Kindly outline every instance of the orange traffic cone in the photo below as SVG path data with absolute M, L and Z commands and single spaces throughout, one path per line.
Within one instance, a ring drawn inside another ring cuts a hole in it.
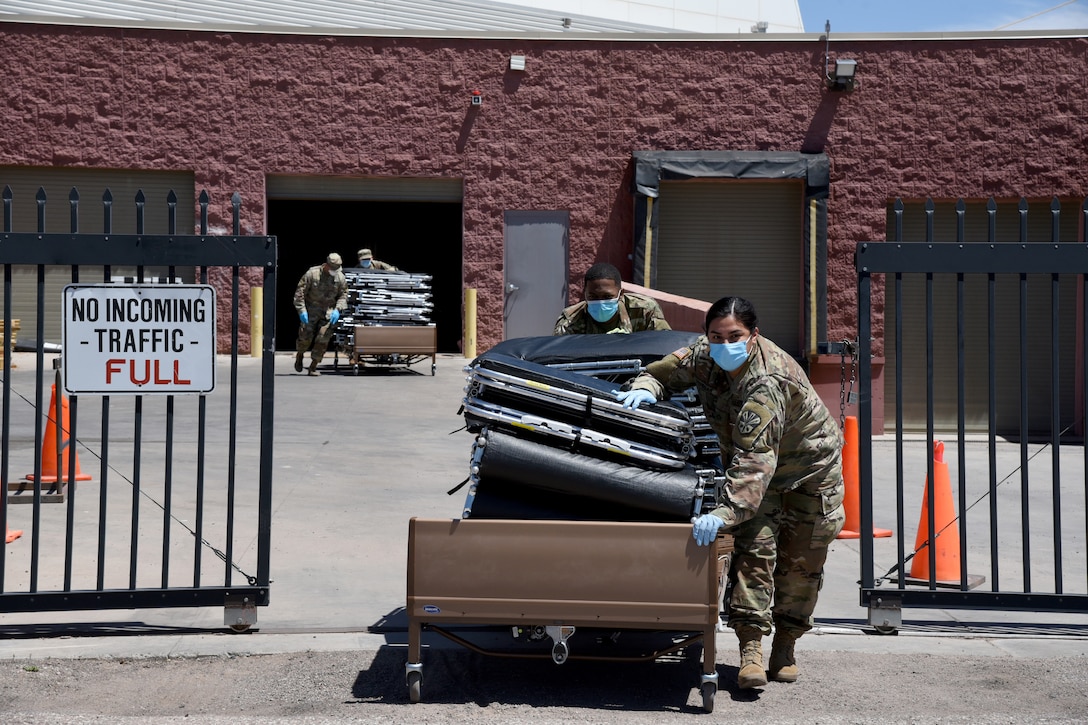
M 910 576 L 914 579 L 928 581 L 930 577 L 929 560 L 929 544 L 932 539 L 935 555 L 935 580 L 944 583 L 959 583 L 961 564 L 959 548 L 959 532 L 947 464 L 943 459 L 944 443 L 936 440 L 933 455 L 934 476 L 933 489 L 934 513 L 933 519 L 936 535 L 929 531 L 929 492 L 930 484 L 928 480 L 922 500 L 922 506 Z
M 58 482 L 58 437 L 55 418 L 57 388 L 53 384 L 47 424 L 42 445 L 42 469 L 41 482 L 46 483 Z M 67 481 L 69 477 L 69 457 L 67 449 L 70 443 L 69 434 L 69 406 L 67 397 L 61 394 L 61 429 L 62 437 L 59 444 L 60 458 L 61 481 Z M 87 481 L 93 479 L 90 475 L 81 473 L 78 456 L 74 459 L 76 470 L 74 480 Z M 35 481 L 34 473 L 25 475 L 26 481 Z
M 12 530 L 8 527 L 6 530 L 6 543 L 11 543 L 23 535 L 23 530 Z
M 842 539 L 860 539 L 860 505 L 859 492 L 860 478 L 858 421 L 856 416 L 846 416 L 844 423 L 845 442 L 842 454 L 842 465 L 845 491 L 843 501 L 845 512 L 845 521 L 843 529 L 835 538 Z M 886 538 L 892 535 L 892 530 L 873 527 L 871 535 L 875 538 Z

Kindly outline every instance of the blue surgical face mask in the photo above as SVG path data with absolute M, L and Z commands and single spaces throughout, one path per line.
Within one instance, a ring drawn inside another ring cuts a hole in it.
M 619 298 L 608 300 L 592 300 L 587 302 L 587 308 L 589 313 L 593 319 L 600 323 L 604 323 L 614 317 L 618 310 Z
M 368 268 L 370 267 L 372 263 L 372 259 L 365 259 L 360 261 L 363 268 Z
M 740 368 L 748 359 L 749 355 L 747 345 L 751 338 L 750 339 L 729 343 L 709 343 L 709 355 L 719 367 L 728 372 L 733 372 Z

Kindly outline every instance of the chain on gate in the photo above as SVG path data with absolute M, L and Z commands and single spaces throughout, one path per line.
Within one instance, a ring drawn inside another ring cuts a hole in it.
M 845 428 L 845 412 L 847 405 L 856 405 L 859 396 L 854 389 L 857 377 L 858 345 L 856 340 L 843 339 L 841 343 L 840 352 L 840 430 Z M 849 390 L 847 388 L 847 367 L 846 360 L 848 353 L 850 357 Z

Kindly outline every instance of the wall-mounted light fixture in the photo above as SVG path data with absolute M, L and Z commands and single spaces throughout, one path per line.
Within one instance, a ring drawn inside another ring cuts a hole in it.
M 482 106 L 482 94 L 480 90 L 473 90 L 471 94 L 471 106 Z
M 509 62 L 509 66 L 510 70 L 519 71 L 524 71 L 526 67 L 526 57 L 523 55 L 511 55 Z
M 834 66 L 832 71 L 829 51 L 830 21 L 825 22 L 825 79 L 829 89 L 835 91 L 854 91 L 859 85 L 856 79 L 857 61 L 849 58 L 839 58 L 834 61 Z

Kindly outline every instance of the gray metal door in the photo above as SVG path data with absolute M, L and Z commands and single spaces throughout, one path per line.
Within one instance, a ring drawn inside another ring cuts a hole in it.
M 557 318 L 567 303 L 567 280 L 569 237 L 569 211 L 507 211 L 504 215 L 504 339 L 551 334 Z

